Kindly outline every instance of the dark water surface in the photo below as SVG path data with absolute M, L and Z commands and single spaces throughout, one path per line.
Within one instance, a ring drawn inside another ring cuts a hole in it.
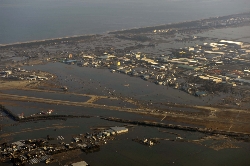
M 147 147 L 132 141 L 133 138 L 164 138 L 175 139 L 176 136 L 171 134 L 159 132 L 158 128 L 137 126 L 133 128 L 129 128 L 129 133 L 117 136 L 115 140 L 109 141 L 106 145 L 102 146 L 100 151 L 95 153 L 85 154 L 84 153 L 79 157 L 91 165 L 111 166 L 120 165 L 128 165 L 138 166 L 147 165 L 145 166 L 154 165 L 203 165 L 207 166 L 214 165 L 237 165 L 246 166 L 250 164 L 249 155 L 250 148 L 249 143 L 240 143 L 236 144 L 241 148 L 235 149 L 227 149 L 216 151 L 205 146 L 206 145 L 208 146 L 212 144 L 208 142 L 202 145 L 184 142 L 160 141 L 160 143 L 152 147 Z M 64 142 L 70 142 L 72 135 L 88 132 L 90 127 L 99 126 L 107 126 L 124 125 L 118 123 L 100 120 L 99 118 L 82 119 L 69 119 L 66 121 L 40 121 L 36 122 L 22 123 L 14 127 L 7 127 L 4 132 L 13 132 L 11 133 L 20 132 L 22 133 L 13 135 L 13 141 L 22 139 L 45 138 L 49 134 L 52 138 L 61 135 L 65 138 Z M 191 138 L 196 139 L 205 135 L 198 133 L 193 133 L 181 131 L 167 130 L 167 131 L 181 134 L 181 136 L 189 139 Z M 52 128 L 41 130 L 41 128 L 55 126 L 60 125 L 68 126 L 68 128 L 58 129 L 56 131 Z M 38 130 L 31 132 L 22 132 L 25 129 Z M 40 163 L 39 165 L 44 165 L 46 164 Z M 213 141 L 214 144 L 217 141 Z M 3 164 L 7 166 L 9 164 Z M 57 163 L 52 165 L 58 165 Z
M 161 86 L 141 79 L 137 77 L 132 77 L 128 75 L 117 73 L 112 73 L 107 69 L 101 69 L 85 67 L 79 67 L 75 65 L 68 65 L 60 63 L 49 63 L 45 65 L 27 66 L 26 65 L 25 69 L 30 70 L 39 70 L 48 72 L 57 75 L 58 77 L 59 84 L 67 86 L 70 92 L 101 95 L 108 95 L 113 94 L 119 96 L 132 97 L 136 99 L 146 101 L 150 104 L 152 102 L 170 102 L 184 104 L 207 105 L 209 101 L 212 104 L 218 102 L 220 96 L 208 96 L 203 98 L 199 98 L 188 94 L 182 91 L 166 87 L 168 86 Z M 130 86 L 123 86 L 127 84 Z
M 109 141 L 107 145 L 102 146 L 99 152 L 88 154 L 83 153 L 80 158 L 91 165 L 101 165 L 105 166 L 114 165 L 163 165 L 203 165 L 207 166 L 214 165 L 249 165 L 250 161 L 249 157 L 250 143 L 239 143 L 233 141 L 231 142 L 240 148 L 233 149 L 225 149 L 217 151 L 208 147 L 221 141 L 214 140 L 206 141 L 201 144 L 195 144 L 190 142 L 168 141 L 162 140 L 158 145 L 151 147 L 144 146 L 132 141 L 133 138 L 154 138 L 175 139 L 176 135 L 159 131 L 162 130 L 175 133 L 188 140 L 198 139 L 206 135 L 199 133 L 173 130 L 169 129 L 161 129 L 154 127 L 135 126 L 129 129 L 129 133 L 117 136 L 114 141 Z M 161 92 L 161 96 L 153 100 L 163 98 L 170 101 L 175 93 L 180 94 L 183 93 L 173 89 L 173 94 L 166 93 L 162 87 L 142 80 L 138 78 L 130 77 L 126 75 L 115 73 L 111 73 L 107 70 L 73 66 L 69 70 L 68 66 L 60 63 L 50 63 L 46 65 L 30 66 L 24 67 L 27 69 L 35 69 L 53 71 L 50 69 L 54 67 L 53 74 L 57 74 L 59 81 L 67 85 L 72 92 L 77 91 L 81 93 L 91 90 L 79 88 L 83 85 L 78 85 L 77 79 L 90 85 L 89 89 L 93 88 L 99 84 L 107 88 L 102 88 L 90 92 L 98 94 L 106 93 L 106 91 L 117 91 L 123 95 L 128 96 L 135 90 L 134 94 L 137 94 L 139 99 L 144 98 L 141 89 L 148 87 L 153 87 L 146 90 L 148 94 L 158 96 L 156 94 Z M 89 132 L 93 128 L 103 126 L 121 126 L 125 124 L 113 122 L 103 120 L 97 117 L 90 118 L 81 118 L 69 119 L 65 121 L 61 120 L 55 120 L 21 123 L 16 126 L 3 127 L 2 134 L 12 134 L 7 138 L 11 141 L 23 139 L 44 138 L 48 135 L 55 137 L 61 135 L 65 138 L 65 142 L 70 142 L 73 135 Z M 19 102 L 13 102 L 13 104 L 6 106 L 17 114 L 23 112 L 29 115 L 41 109 L 54 109 L 56 114 L 72 114 L 79 115 L 83 114 L 97 116 L 112 116 L 120 118 L 135 120 L 151 120 L 160 122 L 161 118 L 145 116 L 137 114 L 99 109 L 71 106 L 53 105 L 41 103 Z M 135 87 L 131 89 L 124 87 L 123 83 L 129 83 Z M 59 129 L 55 126 L 63 126 L 64 128 Z M 173 123 L 169 121 L 163 121 L 166 123 Z M 73 81 L 67 81 L 66 77 Z M 40 92 L 39 97 L 43 96 Z M 112 79 L 103 79 L 105 78 L 114 78 Z M 9 91 L 11 94 L 15 91 Z M 197 102 L 200 100 L 194 98 Z M 42 163 L 38 165 L 46 165 Z M 147 97 L 152 99 L 152 96 Z M 91 78 L 91 85 L 89 81 Z M 69 98 L 68 95 L 65 99 Z
M 199 133 L 173 130 L 169 129 L 161 129 L 154 127 L 135 126 L 129 129 L 128 133 L 117 136 L 114 141 L 109 141 L 106 145 L 102 146 L 100 151 L 95 153 L 80 155 L 80 159 L 85 161 L 91 165 L 111 166 L 120 165 L 146 166 L 153 165 L 203 165 L 207 166 L 214 165 L 249 165 L 250 161 L 249 157 L 250 147 L 250 143 L 239 143 L 233 141 L 231 142 L 240 148 L 233 149 L 225 149 L 217 151 L 209 148 L 212 145 L 220 142 L 215 140 L 206 141 L 199 145 L 189 142 L 169 141 L 163 140 L 158 144 L 152 147 L 145 146 L 132 141 L 133 138 L 154 138 L 175 139 L 176 135 L 159 131 L 162 130 L 178 134 L 186 140 L 192 140 L 201 138 L 206 135 Z M 186 94 L 180 91 L 153 84 L 137 78 L 117 73 L 111 73 L 107 70 L 84 67 L 70 66 L 60 63 L 49 63 L 45 65 L 26 66 L 25 69 L 52 71 L 58 76 L 58 83 L 69 86 L 69 92 L 87 93 L 103 95 L 110 92 L 126 96 L 134 96 L 141 100 L 150 100 L 159 101 L 177 100 L 184 103 L 197 102 L 205 105 L 204 101 L 189 95 L 185 97 Z M 28 139 L 45 138 L 48 134 L 52 137 L 56 137 L 61 135 L 65 138 L 64 142 L 71 142 L 73 135 L 89 132 L 93 128 L 97 127 L 120 126 L 125 124 L 103 120 L 97 117 L 91 118 L 78 118 L 63 120 L 53 120 L 32 122 L 20 123 L 15 126 L 7 126 L 2 129 L 1 134 L 6 134 L 9 136 L 1 137 L 0 139 L 7 139 L 11 142 L 23 139 Z M 55 105 L 40 103 L 14 101 L 10 104 L 6 103 L 6 107 L 18 114 L 24 113 L 26 115 L 31 115 L 40 111 L 45 111 L 49 109 L 53 109 L 55 114 L 64 114 L 102 116 L 112 116 L 120 118 L 135 120 L 152 120 L 157 122 L 161 122 L 161 117 L 152 117 L 138 114 L 100 109 L 71 106 Z M 7 93 L 34 96 L 28 91 L 13 90 L 11 91 L 6 91 Z M 54 94 L 50 96 L 43 92 L 39 92 L 37 97 L 48 97 L 57 99 L 61 99 L 59 95 Z M 15 124 L 10 119 L 1 119 L 1 123 L 10 123 Z M 76 97 L 65 94 L 62 94 L 65 100 Z M 126 87 L 123 85 L 128 83 L 132 86 Z M 43 163 L 39 163 L 38 166 L 46 165 Z M 175 123 L 168 121 L 164 121 L 164 123 Z M 5 163 L 4 166 L 8 166 L 12 164 Z M 57 126 L 64 127 L 59 129 Z M 178 98 L 181 96 L 185 99 Z M 51 164 L 55 166 L 59 164 Z M 227 140 L 222 141 L 232 141 Z
M 246 0 L 235 1 L 231 0 L 161 0 L 152 1 L 148 0 L 129 1 L 113 0 L 75 0 L 71 1 L 65 0 L 0 0 L 0 44 L 68 36 L 77 35 L 99 33 L 136 27 L 140 27 L 192 20 L 223 15 L 238 13 L 249 11 L 250 5 L 250 1 Z M 216 166 L 225 165 L 246 166 L 250 165 L 250 159 L 249 157 L 250 147 L 249 143 L 237 143 L 238 149 L 227 149 L 216 151 L 207 147 L 208 146 L 184 142 L 179 142 L 161 141 L 161 143 L 153 147 L 142 146 L 130 140 L 134 138 L 154 138 L 154 137 L 175 139 L 175 135 L 159 132 L 158 128 L 138 126 L 129 129 L 129 133 L 118 136 L 116 140 L 108 142 L 108 145 L 102 146 L 100 152 L 89 154 L 82 154 L 80 157 L 92 166 L 99 165 L 107 166 L 114 165 L 133 165 L 138 166 L 143 165 L 157 165 L 161 166 L 170 165 L 192 165 Z M 191 96 L 183 92 L 162 86 L 156 85 L 134 77 L 116 73 L 111 73 L 107 70 L 103 70 L 84 67 L 70 66 L 70 71 L 67 65 L 56 63 L 50 63 L 46 65 L 27 66 L 26 69 L 31 69 L 41 70 L 49 72 L 53 71 L 58 77 L 60 84 L 68 86 L 70 91 L 78 93 L 87 93 L 101 95 L 108 95 L 112 93 L 116 95 L 132 96 L 137 99 L 149 102 L 179 102 L 183 104 L 195 104 L 206 105 L 209 100 L 212 103 L 218 101 L 219 97 L 207 97 L 202 99 Z M 93 117 L 94 118 L 69 119 L 65 121 L 58 120 L 21 123 L 16 126 L 3 127 L 1 134 L 12 134 L 6 138 L 11 142 L 22 139 L 45 138 L 48 134 L 53 137 L 60 135 L 64 136 L 66 142 L 71 142 L 71 135 L 89 132 L 91 127 L 100 126 L 109 126 L 124 125 L 119 123 L 106 121 Z M 53 105 L 41 103 L 16 102 L 6 106 L 16 114 L 23 113 L 29 115 L 42 111 L 53 109 L 58 114 L 78 114 L 106 116 L 112 116 L 120 118 L 135 120 L 149 120 L 160 121 L 160 118 L 108 110 L 68 106 Z M 36 94 L 41 97 L 49 97 L 53 99 L 70 99 L 78 101 L 87 100 L 86 98 L 78 98 L 74 96 L 41 93 Z M 205 135 L 198 133 L 193 133 L 182 131 L 167 130 L 170 132 L 175 132 L 188 139 L 197 139 Z M 31 92 L 9 91 L 9 93 L 32 96 Z M 1 119 L 1 123 L 15 123 L 8 119 Z M 65 126 L 65 128 L 54 130 L 56 125 Z M 7 166 L 11 163 L 1 164 L 0 165 Z M 130 83 L 129 87 L 123 86 Z M 98 101 L 102 104 L 105 101 Z M 209 145 L 217 141 L 212 141 Z

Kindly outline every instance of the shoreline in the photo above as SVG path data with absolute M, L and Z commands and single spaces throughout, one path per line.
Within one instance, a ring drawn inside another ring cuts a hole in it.
M 193 20 L 181 22 L 178 22 L 163 24 L 152 26 L 148 26 L 144 27 L 124 29 L 120 30 L 108 31 L 102 33 L 90 34 L 86 34 L 69 36 L 54 38 L 50 38 L 46 39 L 26 41 L 22 42 L 5 43 L 1 44 L 0 42 L 0 48 L 3 48 L 17 46 L 23 46 L 32 44 L 36 45 L 37 44 L 41 44 L 53 42 L 61 42 L 67 40 L 75 40 L 98 36 L 109 35 L 123 34 L 130 33 L 145 33 L 149 32 L 153 30 L 156 30 L 172 28 L 183 28 L 183 27 L 187 28 L 194 27 L 194 24 L 196 24 L 203 21 L 208 21 L 220 19 L 224 19 L 228 17 L 232 17 L 244 15 L 250 15 L 250 11 L 248 12 L 238 13 L 229 15 L 214 17 L 204 18 L 197 20 Z M 205 27 L 205 29 L 209 28 L 213 28 L 211 27 Z M 193 23 L 192 24 L 192 25 L 189 24 Z M 144 31 L 142 32 L 139 31 Z
M 90 38 L 94 36 L 98 36 L 101 34 L 87 34 L 85 35 L 76 35 L 68 37 L 52 38 L 51 39 L 37 40 L 22 42 L 18 42 L 6 44 L 0 44 L 0 48 L 3 48 L 17 46 L 22 46 L 27 45 L 34 44 L 34 45 L 47 43 L 54 42 L 61 42 L 67 40 L 75 40 L 79 39 Z

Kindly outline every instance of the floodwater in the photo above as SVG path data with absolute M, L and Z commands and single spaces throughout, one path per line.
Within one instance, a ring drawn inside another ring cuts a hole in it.
M 151 127 L 135 126 L 134 128 L 130 128 L 128 133 L 117 136 L 115 140 L 109 141 L 106 145 L 102 146 L 99 152 L 80 155 L 80 159 L 84 160 L 91 165 L 101 165 L 105 166 L 112 165 L 158 165 L 222 165 L 248 165 L 250 161 L 248 156 L 250 148 L 249 143 L 234 143 L 241 148 L 233 149 L 226 149 L 218 151 L 214 150 L 208 147 L 218 141 L 206 142 L 201 145 L 192 143 L 173 141 L 175 142 L 161 140 L 160 143 L 152 147 L 145 146 L 132 141 L 133 138 L 162 138 L 175 139 L 176 136 L 172 134 L 159 132 L 158 128 Z M 81 119 L 69 119 L 66 121 L 59 121 L 55 120 L 51 121 L 40 121 L 36 122 L 22 123 L 14 127 L 8 127 L 3 131 L 5 132 L 14 134 L 12 141 L 23 139 L 46 138 L 47 135 L 54 137 L 61 135 L 65 138 L 64 142 L 70 142 L 73 135 L 89 132 L 91 127 L 100 126 L 118 126 L 123 124 L 101 120 L 97 118 L 83 118 Z M 186 139 L 197 139 L 205 135 L 198 133 L 194 133 L 182 131 L 168 130 L 166 131 L 178 133 Z M 55 127 L 58 125 L 65 126 L 65 128 L 59 129 Z M 32 132 L 28 132 L 23 129 L 32 129 Z M 36 165 L 45 165 L 43 162 Z M 43 129 L 50 126 L 51 128 Z M 57 163 L 52 165 L 58 165 Z
M 250 150 L 250 144 L 231 140 L 215 140 L 205 141 L 200 144 L 196 144 L 191 142 L 187 142 L 160 140 L 160 143 L 152 147 L 145 146 L 132 141 L 133 138 L 152 138 L 175 139 L 177 135 L 169 133 L 170 132 L 178 134 L 186 140 L 194 140 L 199 139 L 205 135 L 201 133 L 182 131 L 167 129 L 162 129 L 155 127 L 135 126 L 129 128 L 129 132 L 118 136 L 113 141 L 109 141 L 106 145 L 102 146 L 100 152 L 86 154 L 82 153 L 78 159 L 84 160 L 91 165 L 101 165 L 105 166 L 114 165 L 165 165 L 250 165 L 250 160 L 248 155 Z M 10 103 L 6 103 L 6 107 L 17 114 L 31 115 L 43 110 L 54 109 L 54 114 L 91 115 L 95 117 L 87 118 L 78 118 L 63 120 L 52 120 L 20 123 L 16 123 L 6 118 L 0 119 L 4 124 L 8 123 L 17 124 L 14 126 L 9 126 L 3 127 L 0 135 L 1 139 L 6 139 L 11 142 L 25 139 L 46 138 L 47 134 L 52 137 L 56 137 L 61 135 L 65 138 L 64 142 L 71 142 L 73 135 L 89 132 L 93 128 L 97 127 L 122 126 L 125 124 L 100 119 L 99 116 L 114 117 L 135 120 L 150 120 L 158 122 L 163 118 L 124 112 L 75 106 L 54 105 L 42 103 L 38 103 L 14 101 Z M 201 104 L 206 104 L 205 101 L 186 94 L 184 92 L 147 82 L 142 79 L 116 73 L 111 73 L 107 70 L 84 67 L 71 66 L 60 63 L 49 63 L 45 65 L 26 66 L 25 69 L 34 70 L 53 71 L 58 77 L 58 83 L 68 86 L 70 92 L 86 93 L 102 95 L 113 93 L 128 97 L 133 96 L 139 100 L 168 101 L 178 100 L 178 102 L 188 103 L 192 100 Z M 235 149 L 225 149 L 217 151 L 210 148 L 213 144 L 218 144 L 221 142 L 229 142 L 239 147 Z M 32 95 L 30 91 L 13 90 L 5 92 L 12 94 Z M 51 97 L 44 92 L 37 93 L 39 97 Z M 63 94 L 63 99 L 67 100 L 75 96 Z M 51 98 L 58 98 L 58 96 L 52 95 Z M 46 165 L 43 163 L 39 163 L 38 166 Z M 168 121 L 163 121 L 166 123 L 175 123 Z M 129 83 L 130 87 L 123 86 Z M 56 162 L 53 166 L 59 165 Z M 169 132 L 160 132 L 162 130 Z M 5 163 L 6 166 L 11 164 Z
M 211 96 L 200 98 L 190 95 L 182 91 L 167 87 L 168 86 L 162 86 L 143 80 L 138 77 L 132 77 L 128 75 L 117 73 L 112 73 L 107 69 L 101 69 L 85 67 L 79 67 L 75 65 L 68 65 L 60 63 L 49 63 L 45 65 L 27 66 L 26 65 L 25 69 L 30 70 L 39 70 L 49 72 L 58 76 L 59 84 L 67 86 L 70 92 L 101 95 L 114 95 L 119 96 L 132 97 L 139 100 L 150 102 L 170 102 L 174 103 L 177 102 L 181 104 L 196 104 L 203 105 L 212 104 L 218 102 L 220 96 Z M 123 86 L 128 84 L 130 86 Z
M 23 96 L 35 97 L 40 98 L 40 97 L 47 98 L 55 100 L 65 100 L 63 99 L 67 98 L 67 101 L 82 102 L 84 102 L 90 99 L 90 97 L 84 96 L 75 95 L 64 93 L 56 93 L 42 92 L 36 91 L 34 94 L 34 91 L 22 90 L 2 90 L 3 93 L 14 94 L 18 95 Z
M 243 42 L 250 43 L 250 36 L 248 32 L 250 31 L 250 26 L 244 26 L 242 27 L 228 28 L 218 29 L 210 30 L 210 31 L 197 34 L 195 35 L 200 36 L 214 38 L 218 39 L 219 40 L 228 40 L 239 41 Z

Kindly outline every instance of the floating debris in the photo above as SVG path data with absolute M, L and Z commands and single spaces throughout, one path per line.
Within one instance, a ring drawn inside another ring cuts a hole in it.
M 133 139 L 131 140 L 147 146 L 152 146 L 157 144 L 160 143 L 158 140 L 154 139 L 146 139 L 148 138 L 141 139 L 135 138 L 137 139 Z

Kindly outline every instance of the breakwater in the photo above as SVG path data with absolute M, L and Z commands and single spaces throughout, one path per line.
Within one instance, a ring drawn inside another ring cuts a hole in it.
M 240 140 L 246 141 L 250 141 L 250 133 L 245 133 L 229 131 L 217 130 L 215 130 L 207 128 L 203 128 L 187 126 L 178 125 L 161 123 L 157 122 L 143 121 L 138 121 L 128 120 L 112 117 L 102 117 L 102 119 L 110 121 L 113 121 L 123 123 L 127 123 L 137 125 L 148 126 L 164 128 L 179 130 L 189 131 L 194 132 L 199 132 L 207 134 L 213 134 L 211 135 L 217 134 L 224 135 L 235 138 L 235 139 Z
M 18 116 L 13 113 L 8 109 L 4 107 L 4 106 L 0 104 L 0 111 L 6 114 L 9 118 L 14 120 L 15 121 L 19 121 L 20 119 Z
M 24 122 L 32 121 L 43 120 L 56 120 L 54 119 L 61 120 L 67 120 L 67 118 L 89 118 L 92 116 L 84 115 L 41 115 L 30 117 L 32 116 L 26 117 L 20 117 L 16 115 L 11 111 L 2 105 L 0 103 L 0 111 L 4 113 L 11 119 L 15 121 Z

